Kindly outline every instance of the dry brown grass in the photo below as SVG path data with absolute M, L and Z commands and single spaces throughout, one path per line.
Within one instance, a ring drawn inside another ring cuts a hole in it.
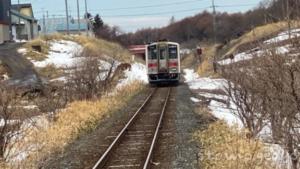
M 46 77 L 50 79 L 54 79 L 60 77 L 64 75 L 64 70 L 60 68 L 55 67 L 55 65 L 51 64 L 50 64 L 45 67 L 41 68 L 37 68 L 38 73 L 44 77 Z
M 103 53 L 104 57 L 104 58 L 108 56 L 120 61 L 125 62 L 130 62 L 131 58 L 131 55 L 128 50 L 124 49 L 121 45 L 111 42 L 109 42 L 105 40 L 99 39 L 92 37 L 82 36 L 84 35 L 76 36 L 69 36 L 57 33 L 56 33 L 49 35 L 41 36 L 38 38 L 28 42 L 23 47 L 27 49 L 27 52 L 25 56 L 37 61 L 41 61 L 45 59 L 50 49 L 49 42 L 54 41 L 65 40 L 72 41 L 76 42 L 80 44 L 85 48 L 96 53 Z M 40 45 L 42 48 L 42 52 L 40 53 L 33 50 L 32 47 L 34 45 Z
M 3 169 L 9 169 L 9 168 L 5 163 L 0 161 L 0 168 Z
M 204 149 L 201 155 L 201 168 L 210 169 L 271 169 L 275 168 L 274 165 L 269 158 L 271 158 L 265 152 L 264 144 L 257 140 L 247 138 L 248 131 L 236 129 L 239 127 L 228 127 L 225 123 L 221 121 L 210 125 L 208 129 L 202 132 L 198 132 L 194 135 L 194 139 L 199 142 Z
M 143 89 L 143 85 L 139 82 L 135 82 L 119 90 L 113 95 L 108 96 L 104 97 L 99 100 L 95 101 L 77 101 L 72 103 L 68 105 L 66 109 L 57 114 L 57 120 L 51 124 L 49 128 L 42 130 L 31 131 L 28 139 L 24 142 L 20 143 L 19 147 L 22 149 L 26 149 L 32 145 L 37 145 L 38 149 L 31 152 L 30 157 L 25 161 L 20 164 L 26 168 L 37 168 L 37 164 L 42 161 L 46 158 L 52 153 L 57 152 L 62 152 L 65 146 L 74 141 L 79 136 L 87 131 L 90 131 L 94 129 L 99 125 L 101 125 L 101 120 L 102 120 L 108 117 L 113 113 L 126 106 L 131 97 L 138 93 Z
M 29 58 L 36 61 L 42 61 L 46 59 L 49 52 L 50 48 L 49 44 L 41 38 L 38 38 L 31 41 L 30 41 L 23 45 L 27 52 L 26 51 L 25 57 Z M 34 46 L 41 46 L 41 52 L 36 51 L 31 47 Z
M 114 58 L 116 60 L 118 60 L 124 62 L 130 62 L 131 60 L 131 55 L 128 50 L 124 49 L 123 47 L 118 44 L 100 39 L 93 38 L 84 36 L 75 36 L 74 35 L 73 40 L 77 42 L 86 48 L 87 48 L 91 51 L 93 51 L 96 53 L 102 53 L 107 56 Z
M 281 22 L 269 24 L 257 27 L 248 32 L 239 38 L 231 41 L 228 45 L 226 45 L 224 50 L 226 50 L 221 53 L 224 56 L 230 55 L 235 53 L 236 50 L 242 45 L 248 44 L 273 35 L 287 29 L 288 27 L 288 23 L 284 21 L 281 21 Z M 299 22 L 297 21 L 292 21 L 291 27 L 294 28 L 298 26 L 299 26 Z
M 7 71 L 6 67 L 2 64 L 1 65 L 1 60 L 0 62 L 0 75 L 2 75 L 6 73 L 7 73 Z
M 217 49 L 218 45 L 208 44 L 207 44 L 202 47 L 203 49 L 202 60 L 201 64 L 198 67 L 197 73 L 201 76 L 208 76 L 213 77 L 218 76 L 214 73 L 213 66 L 213 62 L 214 58 L 217 54 Z
M 93 52 L 97 54 L 102 52 L 105 56 L 109 56 L 117 60 L 124 62 L 130 62 L 131 56 L 131 55 L 128 50 L 124 49 L 123 47 L 118 44 L 104 40 L 95 38 L 93 37 L 89 37 L 81 35 L 79 36 L 67 36 L 62 34 L 56 33 L 55 34 L 47 35 L 42 37 L 45 41 L 58 40 L 67 40 L 74 41 L 80 44 L 85 48 L 91 52 Z

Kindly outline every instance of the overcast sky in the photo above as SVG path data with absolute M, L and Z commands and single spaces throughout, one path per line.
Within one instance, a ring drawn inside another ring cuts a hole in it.
M 105 22 L 111 25 L 118 25 L 122 30 L 127 32 L 134 31 L 141 28 L 148 27 L 159 27 L 167 25 L 171 17 L 174 16 L 176 20 L 178 20 L 188 16 L 192 16 L 204 10 L 212 11 L 212 4 L 211 0 L 87 0 L 89 12 L 94 15 L 99 13 Z M 32 3 L 35 16 L 38 19 L 42 18 L 43 12 L 48 11 L 49 17 L 61 17 L 65 16 L 65 0 L 19 0 L 22 3 Z M 214 0 L 218 11 L 237 12 L 242 12 L 256 7 L 261 0 Z M 76 0 L 68 0 L 70 13 L 71 17 L 77 18 Z M 84 0 L 79 0 L 80 4 L 80 11 L 82 17 L 84 14 Z M 12 4 L 16 4 L 18 0 L 12 0 Z

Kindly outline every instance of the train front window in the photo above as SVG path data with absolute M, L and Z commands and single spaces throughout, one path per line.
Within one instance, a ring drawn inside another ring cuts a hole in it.
M 152 45 L 154 46 L 149 46 L 148 49 L 148 58 L 151 59 L 157 59 L 157 49 L 156 45 Z
M 177 59 L 178 55 L 178 53 L 177 46 L 175 45 L 169 45 L 169 58 L 172 59 Z
M 166 48 L 161 48 L 160 51 L 160 60 L 163 60 L 167 58 L 167 52 Z

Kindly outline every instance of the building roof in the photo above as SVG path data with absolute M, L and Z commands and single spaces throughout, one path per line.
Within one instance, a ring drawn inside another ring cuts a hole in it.
M 17 11 L 18 10 L 11 9 L 11 14 L 21 18 L 27 20 L 35 22 L 37 22 L 37 21 L 34 17 L 30 17 L 26 15 L 24 15 Z
M 32 4 L 28 3 L 23 3 L 25 4 L 13 4 L 12 3 L 11 8 L 18 11 L 19 9 L 24 8 L 32 8 Z

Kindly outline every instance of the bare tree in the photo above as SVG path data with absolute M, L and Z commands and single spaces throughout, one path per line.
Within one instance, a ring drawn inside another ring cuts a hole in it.
M 102 55 L 90 55 L 90 52 L 84 51 L 80 56 L 82 57 L 81 61 L 76 64 L 74 69 L 70 73 L 69 78 L 68 76 L 66 87 L 69 93 L 73 93 L 70 96 L 72 100 L 80 100 L 91 99 L 99 97 L 108 89 L 109 89 L 114 71 L 116 66 L 115 60 L 107 61 L 103 61 L 99 59 Z
M 11 149 L 12 142 L 17 134 L 23 121 L 20 117 L 20 110 L 17 105 L 19 100 L 18 96 L 15 90 L 3 84 L 0 84 L 0 160 L 6 160 L 7 156 L 8 156 Z
M 255 77 L 252 74 L 247 68 L 240 69 L 233 66 L 232 68 L 231 66 L 226 69 L 225 68 L 222 74 L 227 80 L 227 85 L 224 87 L 230 101 L 236 105 L 236 110 L 232 112 L 240 119 L 244 126 L 248 129 L 250 133 L 249 137 L 256 137 L 265 126 L 266 127 L 268 114 L 267 115 L 266 109 L 264 105 L 264 99 L 257 99 L 262 97 L 258 90 L 257 92 L 257 86 Z
M 223 69 L 223 75 L 228 81 L 228 85 L 226 89 L 228 95 L 237 107 L 236 115 L 240 118 L 244 125 L 251 133 L 254 138 L 261 130 L 266 125 L 270 128 L 272 136 L 272 141 L 284 148 L 291 158 L 293 169 L 297 169 L 299 165 L 300 144 L 300 70 L 300 60 L 298 56 L 287 54 L 278 54 L 275 47 L 274 49 L 268 49 L 263 53 L 261 57 L 242 63 L 229 66 Z

